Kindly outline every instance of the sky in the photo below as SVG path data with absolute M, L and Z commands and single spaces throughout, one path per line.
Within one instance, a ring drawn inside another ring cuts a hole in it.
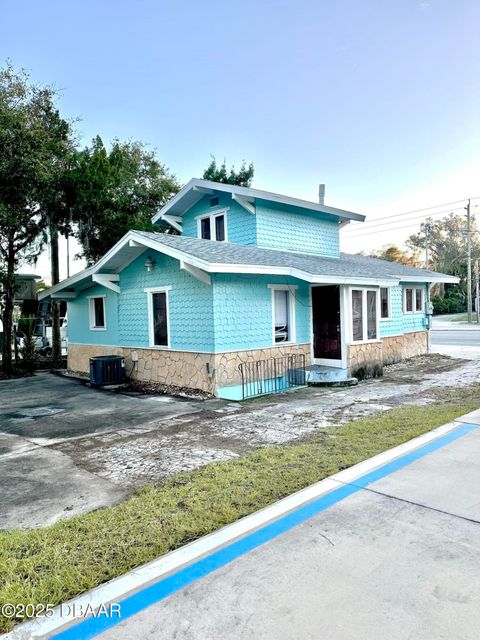
M 181 183 L 201 175 L 212 154 L 236 166 L 244 160 L 255 164 L 254 187 L 316 201 L 319 183 L 326 183 L 326 204 L 366 214 L 368 223 L 351 225 L 342 232 L 342 249 L 351 252 L 374 249 L 391 242 L 400 244 L 418 228 L 421 214 L 400 224 L 394 214 L 480 196 L 480 2 L 476 0 L 275 0 L 245 0 L 241 2 L 137 0 L 0 0 L 0 65 L 8 58 L 17 67 L 27 67 L 34 82 L 55 85 L 61 92 L 59 107 L 65 118 L 80 118 L 76 125 L 80 144 L 84 146 L 98 133 L 107 144 L 114 138 L 140 140 L 155 148 L 158 156 L 177 176 Z M 42 255 L 36 271 L 48 278 L 48 255 Z M 65 246 L 62 242 L 61 275 L 66 276 Z M 71 274 L 84 266 L 79 260 L 71 262 Z M 453 206 L 463 213 L 464 201 Z

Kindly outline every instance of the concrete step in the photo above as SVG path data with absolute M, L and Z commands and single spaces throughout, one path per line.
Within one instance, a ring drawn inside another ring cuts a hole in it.
M 346 369 L 344 369 L 319 365 L 312 365 L 306 368 L 306 380 L 308 385 L 315 386 L 352 386 L 358 383 L 357 378 L 349 377 Z

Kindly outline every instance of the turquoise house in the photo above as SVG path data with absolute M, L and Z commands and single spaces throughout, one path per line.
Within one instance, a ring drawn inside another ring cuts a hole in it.
M 193 179 L 153 217 L 153 222 L 169 227 L 169 233 L 129 232 L 95 265 L 40 294 L 40 298 L 62 299 L 68 302 L 69 369 L 88 372 L 91 356 L 115 354 L 124 355 L 127 374 L 134 378 L 201 390 L 232 400 L 241 397 L 248 381 L 260 392 L 279 388 L 272 381 L 289 378 L 305 366 L 307 381 L 332 380 L 380 375 L 383 365 L 428 351 L 429 289 L 435 282 L 457 282 L 451 276 L 357 255 L 340 253 L 340 230 L 345 224 L 366 219 L 360 214 L 324 205 L 322 191 L 319 203 L 311 202 L 254 189 Z

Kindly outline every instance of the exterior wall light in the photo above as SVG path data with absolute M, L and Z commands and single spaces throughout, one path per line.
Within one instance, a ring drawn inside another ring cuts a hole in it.
M 148 256 L 144 266 L 146 267 L 147 272 L 151 272 L 153 269 L 156 263 L 156 262 L 152 260 L 151 256 Z

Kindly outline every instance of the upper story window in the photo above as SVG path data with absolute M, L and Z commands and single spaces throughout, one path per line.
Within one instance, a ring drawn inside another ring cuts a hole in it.
M 381 320 L 390 319 L 390 288 L 386 287 L 382 287 L 380 290 L 380 316 Z
M 423 287 L 404 287 L 403 294 L 404 298 L 403 303 L 404 313 L 416 313 L 424 311 L 424 291 Z
M 294 286 L 282 285 L 268 285 L 272 290 L 272 306 L 273 340 L 274 344 L 289 342 L 295 342 L 295 299 L 293 290 Z
M 352 342 L 362 342 L 370 340 L 376 340 L 378 337 L 377 290 L 361 289 L 353 289 L 351 301 L 352 321 Z
M 106 330 L 105 298 L 105 296 L 100 296 L 96 297 L 89 297 L 89 324 L 91 330 Z
M 226 211 L 224 210 L 219 212 L 210 214 L 197 218 L 198 228 L 198 238 L 220 241 L 227 241 L 227 230 Z

